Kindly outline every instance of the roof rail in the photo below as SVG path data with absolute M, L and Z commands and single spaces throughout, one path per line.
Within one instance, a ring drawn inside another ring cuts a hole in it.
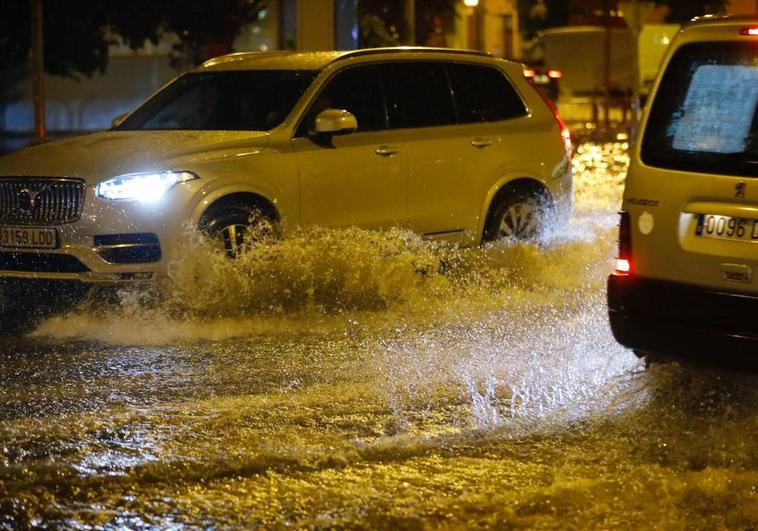
M 440 53 L 466 55 L 481 57 L 493 57 L 489 53 L 473 50 L 454 49 L 438 47 L 403 46 L 399 47 L 387 47 L 362 49 L 346 52 L 333 60 L 332 63 L 340 60 L 367 55 L 375 55 L 397 53 Z

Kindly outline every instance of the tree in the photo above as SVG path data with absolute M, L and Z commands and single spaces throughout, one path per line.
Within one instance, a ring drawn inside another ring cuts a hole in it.
M 724 12 L 726 6 L 727 0 L 656 0 L 657 5 L 665 5 L 670 8 L 670 12 L 666 18 L 666 22 L 673 23 L 683 23 L 688 21 L 695 17 L 708 14 Z
M 524 39 L 528 40 L 532 40 L 542 31 L 547 28 L 564 26 L 568 25 L 570 10 L 569 11 L 570 3 L 564 0 L 518 0 L 518 4 L 521 32 Z
M 401 40 L 400 36 L 408 34 L 404 17 L 405 0 L 358 0 L 358 15 L 361 31 L 360 47 L 391 46 L 399 44 Z M 454 29 L 457 0 L 416 0 L 415 5 L 416 43 L 422 45 L 445 46 L 444 34 Z
M 49 74 L 69 77 L 90 76 L 97 72 L 104 72 L 108 63 L 108 49 L 118 35 L 131 49 L 139 49 L 147 40 L 156 45 L 164 34 L 173 33 L 179 38 L 174 50 L 184 53 L 186 62 L 195 64 L 206 58 L 209 49 L 214 45 L 220 44 L 229 48 L 241 27 L 255 20 L 261 10 L 268 6 L 269 0 L 47 0 L 44 5 L 45 47 L 45 69 Z M 31 44 L 30 27 L 30 0 L 0 1 L 0 64 L 12 66 L 26 62 Z
M 416 7 L 416 31 L 418 43 L 422 45 L 442 46 L 446 46 L 445 38 L 445 34 L 454 31 L 456 15 L 456 0 L 417 0 Z

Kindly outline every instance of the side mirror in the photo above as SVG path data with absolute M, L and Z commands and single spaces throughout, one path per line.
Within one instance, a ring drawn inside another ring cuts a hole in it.
M 353 114 L 346 110 L 332 109 L 326 109 L 317 115 L 315 121 L 315 133 L 318 135 L 324 135 L 328 136 L 335 135 L 343 135 L 352 133 L 356 130 L 358 126 L 356 118 Z
M 112 129 L 117 127 L 122 123 L 129 113 L 128 112 L 117 116 L 117 117 L 112 120 L 111 125 Z

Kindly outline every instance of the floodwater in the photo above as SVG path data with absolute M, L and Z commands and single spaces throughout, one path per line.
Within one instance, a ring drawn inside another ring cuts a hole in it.
M 550 234 L 543 244 L 495 245 L 482 249 L 459 250 L 425 242 L 406 232 L 308 231 L 282 242 L 262 245 L 232 266 L 189 234 L 186 257 L 172 269 L 172 277 L 159 288 L 89 297 L 71 311 L 45 320 L 21 338 L 6 333 L 0 337 L 0 529 L 47 528 L 87 529 L 304 527 L 355 528 L 751 528 L 758 526 L 758 375 L 663 365 L 646 368 L 633 354 L 615 343 L 607 325 L 604 283 L 614 258 L 616 216 L 626 161 L 625 144 L 582 145 L 575 159 L 575 215 L 570 226 Z

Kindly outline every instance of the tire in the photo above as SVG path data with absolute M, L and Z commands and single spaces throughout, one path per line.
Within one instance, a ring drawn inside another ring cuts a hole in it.
M 201 230 L 212 239 L 216 240 L 229 258 L 236 258 L 251 248 L 255 243 L 272 241 L 278 237 L 278 233 L 276 223 L 260 209 L 256 207 L 233 206 L 203 216 L 200 223 Z
M 515 190 L 502 198 L 496 201 L 491 208 L 486 222 L 482 241 L 487 242 L 502 240 L 531 241 L 537 241 L 543 233 L 551 211 L 549 201 L 545 195 L 534 192 Z

